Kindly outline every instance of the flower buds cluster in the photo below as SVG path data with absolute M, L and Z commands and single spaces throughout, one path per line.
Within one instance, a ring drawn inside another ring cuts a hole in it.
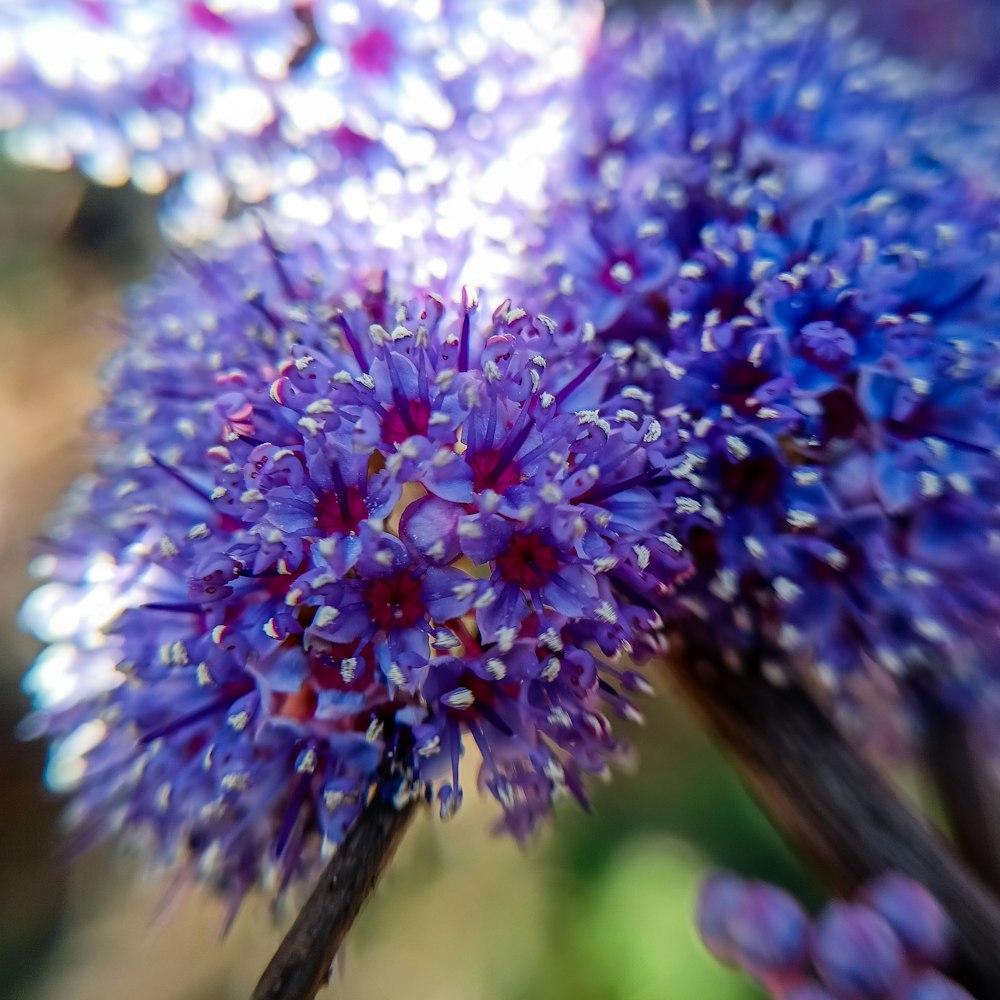
M 701 889 L 697 920 L 702 940 L 715 957 L 725 964 L 745 970 L 777 1000 L 971 1000 L 965 991 L 937 970 L 949 960 L 950 928 L 947 916 L 932 895 L 918 883 L 898 873 L 888 873 L 864 886 L 854 902 L 832 902 L 812 922 L 797 901 L 782 889 L 723 873 L 708 878 Z

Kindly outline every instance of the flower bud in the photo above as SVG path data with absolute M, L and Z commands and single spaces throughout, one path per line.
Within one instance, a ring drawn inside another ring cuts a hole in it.
M 812 939 L 812 955 L 814 963 L 824 982 L 833 993 L 851 1000 L 881 1000 L 902 976 L 905 968 L 904 953 L 890 925 L 874 911 L 865 906 L 843 903 L 832 903 L 817 922 Z
M 946 960 L 950 947 L 950 924 L 946 913 L 931 893 L 920 884 L 899 873 L 887 873 L 870 884 L 863 893 L 864 901 L 889 924 L 911 959 L 936 965 Z

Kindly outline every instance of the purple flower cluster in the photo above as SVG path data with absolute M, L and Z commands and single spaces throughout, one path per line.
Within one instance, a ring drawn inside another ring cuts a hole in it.
M 946 915 L 932 895 L 919 884 L 897 873 L 888 873 L 862 888 L 855 903 L 832 902 L 812 923 L 799 903 L 784 891 L 764 883 L 748 882 L 729 874 L 712 875 L 701 888 L 698 915 L 699 932 L 707 948 L 720 962 L 745 970 L 776 1000 L 971 1000 L 968 993 L 937 970 L 948 961 L 950 949 L 950 928 Z
M 523 150 L 526 123 L 554 125 L 548 108 L 565 82 L 576 77 L 600 23 L 600 8 L 593 0 L 490 2 L 479 0 L 236 0 L 151 0 L 54 0 L 39 10 L 15 3 L 0 10 L 0 124 L 9 153 L 23 162 L 61 170 L 75 163 L 100 183 L 121 184 L 128 181 L 157 194 L 177 178 L 165 223 L 171 236 L 191 240 L 213 234 L 233 199 L 251 205 L 282 194 L 282 212 L 314 214 L 345 178 L 369 178 L 378 191 L 380 170 L 405 170 L 410 188 L 440 185 L 447 177 L 486 172 L 493 158 L 511 145 Z
M 148 833 L 164 861 L 190 854 L 202 874 L 240 894 L 266 869 L 276 868 L 282 884 L 342 837 L 378 784 L 400 797 L 434 793 L 444 816 L 461 803 L 458 764 L 467 735 L 483 757 L 480 781 L 503 805 L 505 827 L 525 837 L 563 792 L 585 801 L 583 775 L 603 772 L 623 751 L 604 712 L 637 720 L 628 695 L 648 688 L 632 669 L 613 665 L 656 625 L 650 594 L 684 569 L 673 548 L 657 539 L 665 516 L 647 482 L 670 461 L 672 445 L 640 389 L 617 385 L 614 365 L 580 335 L 558 335 L 552 322 L 503 303 L 484 321 L 467 295 L 457 308 L 428 293 L 397 297 L 382 278 L 370 284 L 325 283 L 324 250 L 303 238 L 292 253 L 264 239 L 170 268 L 131 304 L 131 339 L 112 367 L 100 428 L 107 441 L 96 478 L 82 485 L 37 570 L 48 580 L 27 603 L 26 620 L 50 645 L 28 678 L 39 706 L 32 728 L 56 738 L 50 780 L 77 788 L 72 815 L 83 839 L 123 827 Z
M 185 143 L 211 96 L 256 93 L 247 73 L 274 80 L 259 128 L 211 130 L 191 141 L 244 200 L 274 196 L 264 237 L 229 228 L 231 243 L 167 269 L 131 303 L 128 342 L 111 367 L 100 470 L 72 496 L 25 617 L 49 646 L 27 682 L 39 705 L 33 728 L 56 739 L 51 781 L 77 788 L 73 814 L 83 840 L 117 829 L 143 829 L 167 861 L 190 853 L 199 872 L 240 893 L 265 870 L 285 881 L 341 839 L 376 786 L 435 796 L 444 815 L 461 802 L 457 765 L 464 739 L 482 754 L 481 781 L 503 805 L 505 826 L 523 837 L 564 790 L 583 800 L 583 780 L 623 752 L 603 712 L 635 717 L 627 696 L 645 685 L 621 660 L 663 648 L 660 625 L 705 633 L 734 667 L 754 659 L 774 682 L 794 677 L 846 707 L 856 704 L 855 681 L 907 682 L 979 703 L 995 692 L 1000 576 L 1000 191 L 996 130 L 968 116 L 960 99 L 861 45 L 837 19 L 759 9 L 740 20 L 613 22 L 578 81 L 586 6 L 456 0 L 358 4 L 315 2 L 297 10 L 275 3 L 185 10 L 189 109 L 138 119 L 123 110 L 161 57 L 147 52 L 134 77 L 94 68 L 83 50 L 77 79 L 48 84 L 32 31 L 70 32 L 66 10 L 17 22 L 0 46 L 17 95 L 65 90 L 76 137 L 138 121 L 156 163 L 167 134 Z M 163 41 L 158 5 L 74 2 L 71 15 L 105 25 L 128 15 L 131 36 Z M 486 319 L 460 285 L 487 276 L 500 306 Z M 179 161 L 188 190 L 200 191 L 197 169 Z M 260 31 L 256 19 L 282 16 L 284 27 Z M 125 104 L 108 112 L 104 82 Z M 54 119 L 30 115 L 49 136 Z
M 582 90 L 602 97 L 580 108 L 576 171 L 558 180 L 560 190 L 515 296 L 571 331 L 593 322 L 623 381 L 641 385 L 681 452 L 658 496 L 675 517 L 672 534 L 696 570 L 666 613 L 679 622 L 703 620 L 734 662 L 755 650 L 775 680 L 793 673 L 840 698 L 862 672 L 891 687 L 899 676 L 924 675 L 976 697 L 993 680 L 1000 592 L 1000 423 L 1000 350 L 993 332 L 1000 320 L 997 225 L 1000 220 L 1000 179 L 990 161 L 997 137 L 965 115 L 964 106 L 901 64 L 885 62 L 836 21 L 801 10 L 785 14 L 756 10 L 712 28 L 671 16 L 657 23 L 612 22 Z

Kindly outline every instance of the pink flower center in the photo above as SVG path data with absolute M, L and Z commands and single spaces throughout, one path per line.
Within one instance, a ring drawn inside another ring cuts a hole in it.
M 349 47 L 350 57 L 355 65 L 361 72 L 377 76 L 387 75 L 391 70 L 396 47 L 392 35 L 380 28 L 373 28 L 357 39 Z
M 396 407 L 390 410 L 385 417 L 382 424 L 383 441 L 390 445 L 400 444 L 412 436 L 417 435 L 426 435 L 429 428 L 430 408 L 421 401 L 407 401 L 402 408 Z

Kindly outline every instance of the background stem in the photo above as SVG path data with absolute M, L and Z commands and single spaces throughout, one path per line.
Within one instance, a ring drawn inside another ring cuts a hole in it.
M 929 703 L 924 706 L 924 752 L 927 765 L 957 848 L 966 862 L 994 892 L 1000 892 L 1000 792 L 991 769 L 992 762 L 980 736 L 975 719 L 941 704 Z
M 724 666 L 706 643 L 681 655 L 670 670 L 717 739 L 722 742 L 742 775 L 784 835 L 813 864 L 837 893 L 849 895 L 867 880 L 888 870 L 899 870 L 927 886 L 948 911 L 955 926 L 955 956 L 951 974 L 980 999 L 1000 997 L 1000 904 L 844 738 L 809 696 L 797 686 L 778 687 L 764 679 L 753 665 L 736 672 Z
M 416 809 L 416 802 L 411 802 L 399 809 L 377 792 L 330 862 L 265 971 L 250 1000 L 312 1000 L 329 979 L 330 968 L 347 932 L 391 859 Z

